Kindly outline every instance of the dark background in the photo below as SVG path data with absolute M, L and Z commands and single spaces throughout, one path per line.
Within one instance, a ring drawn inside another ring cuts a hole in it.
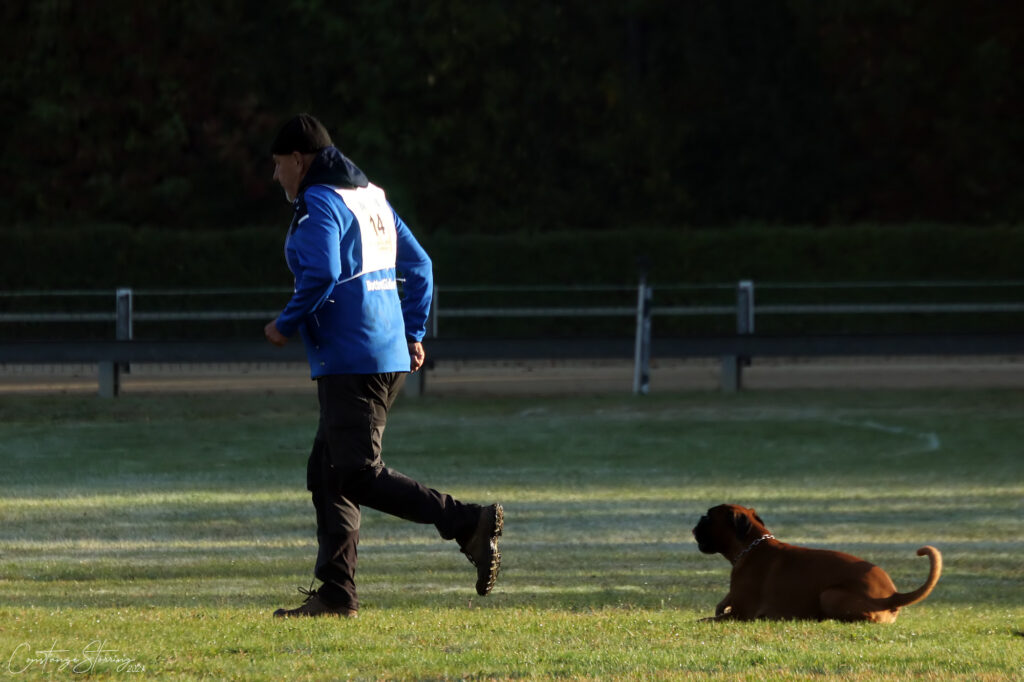
M 282 224 L 290 211 L 272 178 L 269 143 L 284 118 L 299 111 L 313 112 L 329 126 L 338 145 L 387 191 L 398 212 L 422 235 L 548 230 L 716 227 L 749 224 L 826 226 L 926 222 L 979 226 L 1019 223 L 1024 213 L 1022 53 L 1024 3 L 989 0 L 803 0 L 451 2 L 208 2 L 201 0 L 166 2 L 52 0 L 4 2 L 0 30 L 3 64 L 0 85 L 0 230 L 21 226 L 64 228 L 99 223 L 181 230 L 206 230 Z

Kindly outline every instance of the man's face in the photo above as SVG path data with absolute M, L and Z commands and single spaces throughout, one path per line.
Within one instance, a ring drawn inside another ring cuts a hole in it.
M 274 166 L 273 179 L 281 185 L 289 202 L 293 202 L 298 193 L 299 187 L 304 174 L 304 160 L 302 154 L 295 152 L 285 155 L 272 155 Z

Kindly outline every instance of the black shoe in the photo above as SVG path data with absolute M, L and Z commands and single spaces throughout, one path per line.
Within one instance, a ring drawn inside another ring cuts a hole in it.
M 499 503 L 481 509 L 477 526 L 474 532 L 461 546 L 462 551 L 477 569 L 476 592 L 485 597 L 492 590 L 500 569 L 501 555 L 498 549 L 498 538 L 503 532 L 503 508 Z
M 352 618 L 357 616 L 358 611 L 353 609 L 331 606 L 321 598 L 316 590 L 300 588 L 299 592 L 306 595 L 306 599 L 299 607 L 288 610 L 282 608 L 275 611 L 273 615 L 278 618 L 330 616 Z

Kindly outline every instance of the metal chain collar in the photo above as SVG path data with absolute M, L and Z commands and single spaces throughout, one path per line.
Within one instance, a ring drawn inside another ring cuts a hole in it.
M 764 541 L 770 539 L 775 539 L 773 535 L 769 534 L 764 534 L 759 538 L 755 540 L 743 550 L 736 557 L 733 561 L 734 564 L 738 562 L 740 558 L 759 544 Z

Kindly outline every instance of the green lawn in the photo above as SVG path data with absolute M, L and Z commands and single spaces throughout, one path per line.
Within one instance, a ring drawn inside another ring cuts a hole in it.
M 385 437 L 385 459 L 392 467 L 466 500 L 505 504 L 504 571 L 491 597 L 475 596 L 473 568 L 432 529 L 366 511 L 358 577 L 362 607 L 358 620 L 275 621 L 274 608 L 299 604 L 298 586 L 308 586 L 315 550 L 312 506 L 304 489 L 305 460 L 316 423 L 315 397 L 310 394 L 86 397 L 0 395 L 0 675 L 14 679 L 65 679 L 86 671 L 95 679 L 147 676 L 171 679 L 688 679 L 1011 680 L 1024 676 L 1024 391 L 790 391 L 587 398 L 401 399 Z M 727 590 L 729 564 L 721 557 L 700 555 L 689 531 L 706 508 L 725 501 L 754 506 L 782 541 L 850 551 L 884 567 L 902 591 L 924 582 L 929 562 L 913 553 L 925 543 L 942 550 L 945 574 L 928 601 L 905 609 L 895 625 L 819 623 L 700 623 Z

